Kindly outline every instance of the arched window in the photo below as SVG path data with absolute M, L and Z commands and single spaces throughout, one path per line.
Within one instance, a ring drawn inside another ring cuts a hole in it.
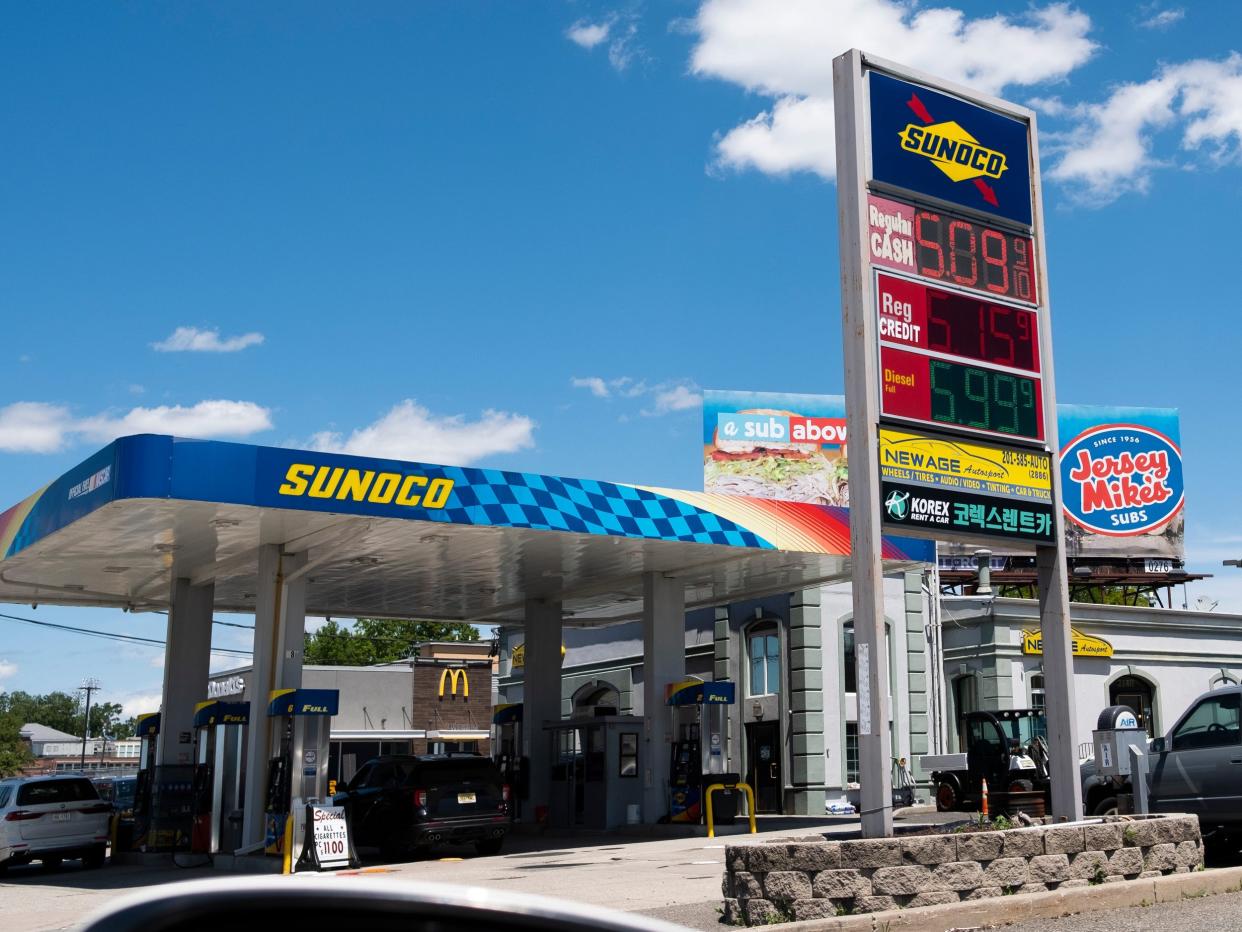
M 1238 685 L 1239 680 L 1236 676 L 1223 669 L 1222 669 L 1211 678 L 1209 682 L 1209 689 L 1217 689 L 1222 687 Z
M 842 628 L 842 644 L 844 693 L 857 693 L 857 655 L 854 622 L 850 620 L 843 623 Z M 891 625 L 886 621 L 885 626 L 885 646 L 888 665 L 889 693 L 892 694 L 894 678 L 894 661 L 891 648 Z
M 1139 719 L 1140 724 L 1151 738 L 1157 735 L 1155 716 L 1155 687 L 1152 682 L 1141 676 L 1132 673 L 1120 677 L 1109 685 L 1109 705 L 1126 705 L 1134 710 Z
M 753 696 L 776 695 L 780 690 L 780 649 L 778 629 L 775 623 L 762 623 L 752 627 L 747 634 L 747 650 L 749 662 L 748 695 Z
M 573 713 L 575 717 L 593 715 L 596 708 L 605 708 L 612 709 L 614 715 L 620 711 L 620 695 L 618 690 L 607 682 L 596 682 L 580 688 L 573 696 Z

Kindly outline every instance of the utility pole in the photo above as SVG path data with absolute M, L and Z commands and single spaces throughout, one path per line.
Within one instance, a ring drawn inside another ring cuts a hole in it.
M 84 732 L 82 742 L 80 765 L 81 770 L 85 771 L 85 763 L 87 740 L 89 736 L 89 716 L 92 691 L 100 690 L 100 684 L 98 680 L 92 677 L 85 680 L 79 689 L 85 692 Z

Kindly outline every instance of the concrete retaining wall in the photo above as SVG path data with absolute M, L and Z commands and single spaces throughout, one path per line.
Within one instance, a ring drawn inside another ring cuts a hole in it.
M 1197 817 L 1188 814 L 1143 818 L 1115 817 L 1099 821 L 1055 824 L 1012 830 L 840 841 L 798 839 L 790 842 L 726 847 L 725 921 L 749 925 L 953 903 L 1014 894 L 1038 892 L 1188 872 L 1203 868 L 1203 849 Z

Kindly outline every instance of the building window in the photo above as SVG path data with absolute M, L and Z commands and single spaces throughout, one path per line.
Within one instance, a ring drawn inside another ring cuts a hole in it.
M 1209 688 L 1213 690 L 1219 688 L 1238 685 L 1238 679 L 1233 675 L 1223 670 L 1210 679 Z
M 1045 680 L 1043 674 L 1033 674 L 1030 678 L 1030 700 L 1032 709 L 1042 711 L 1046 708 Z
M 859 736 L 857 723 L 849 722 L 846 726 L 845 748 L 846 778 L 846 783 L 858 783 L 859 777 Z
M 842 626 L 843 661 L 844 665 L 843 673 L 844 693 L 857 693 L 857 655 L 855 631 L 853 620 L 845 622 Z M 893 694 L 893 685 L 895 674 L 895 666 L 891 646 L 891 628 L 887 621 L 885 627 L 885 648 L 888 661 L 888 673 L 889 695 Z
M 628 778 L 637 777 L 638 771 L 637 759 L 638 755 L 638 733 L 622 733 L 618 736 L 620 740 L 619 767 L 619 776 Z
M 779 638 L 775 625 L 766 625 L 759 629 L 753 629 L 748 638 L 748 651 L 750 664 L 749 693 L 752 697 L 778 694 L 780 683 L 780 653 Z

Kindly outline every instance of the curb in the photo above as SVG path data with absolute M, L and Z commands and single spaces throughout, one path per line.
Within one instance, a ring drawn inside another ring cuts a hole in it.
M 1058 918 L 1072 914 L 1138 907 L 1242 890 L 1242 866 L 1142 879 L 1031 894 L 1018 894 L 943 905 L 803 921 L 781 924 L 778 928 L 792 932 L 949 932 L 955 930 L 966 932 L 1029 919 Z

